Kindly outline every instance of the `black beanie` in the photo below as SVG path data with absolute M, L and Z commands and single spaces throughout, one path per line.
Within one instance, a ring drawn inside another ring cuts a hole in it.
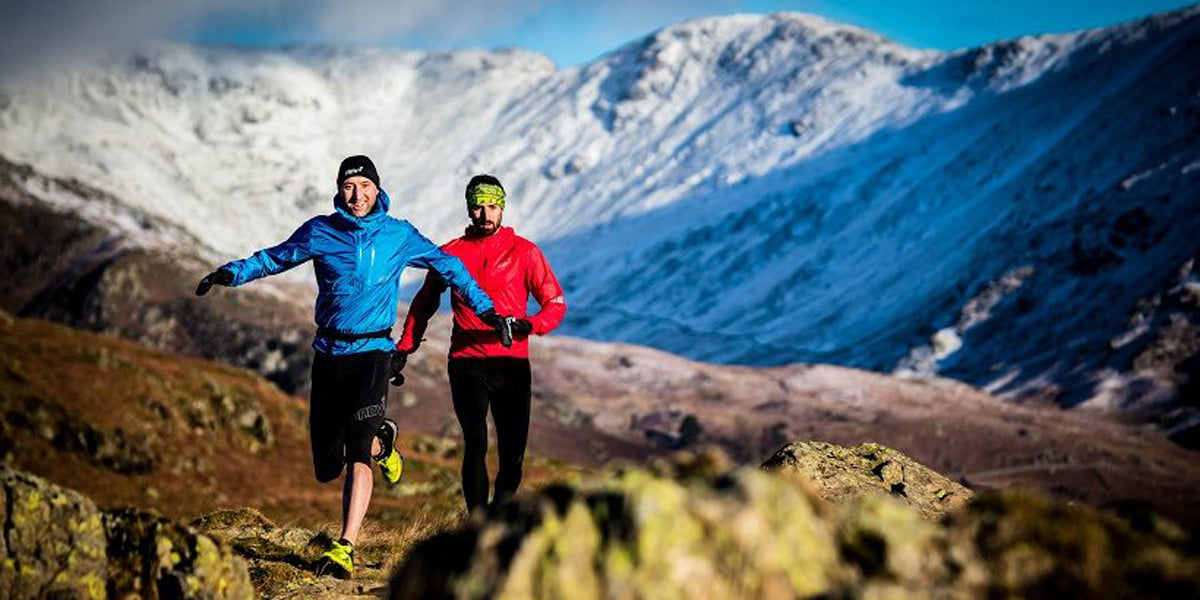
M 361 176 L 370 180 L 378 187 L 380 187 L 380 180 L 375 166 L 371 160 L 365 155 L 356 155 L 345 158 L 339 167 L 337 177 L 337 188 L 341 188 L 346 179 L 355 176 Z

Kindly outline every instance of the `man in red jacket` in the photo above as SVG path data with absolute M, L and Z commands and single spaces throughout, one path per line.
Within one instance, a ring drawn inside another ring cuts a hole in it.
M 497 435 L 499 462 L 493 505 L 513 496 L 519 485 L 530 420 L 531 378 L 528 356 L 528 335 L 544 335 L 558 326 L 567 311 L 562 289 L 544 256 L 534 243 L 515 234 L 511 227 L 501 227 L 506 195 L 498 179 L 490 175 L 476 175 L 466 187 L 467 208 L 471 223 L 464 235 L 442 246 L 443 251 L 460 259 L 474 279 L 494 301 L 496 314 L 513 315 L 511 345 L 506 345 L 497 330 L 483 323 L 457 292 L 451 294 L 454 319 L 448 365 L 454 409 L 464 434 L 462 485 L 468 510 L 474 511 L 488 504 L 489 482 L 486 464 L 487 438 L 486 418 L 490 406 Z M 402 357 L 417 350 L 430 317 L 437 311 L 446 283 L 432 271 L 413 301 L 397 349 Z M 531 293 L 541 307 L 538 313 L 527 316 L 527 300 Z

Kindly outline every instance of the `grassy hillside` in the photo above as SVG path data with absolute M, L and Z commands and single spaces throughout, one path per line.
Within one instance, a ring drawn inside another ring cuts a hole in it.
M 153 350 L 128 341 L 0 312 L 0 453 L 7 464 L 84 493 L 102 507 L 133 506 L 157 511 L 176 519 L 189 520 L 222 509 L 251 506 L 279 525 L 335 535 L 340 513 L 340 483 L 322 485 L 313 480 L 308 446 L 306 401 L 285 395 L 263 378 L 245 370 Z M 407 460 L 404 479 L 394 489 L 378 484 L 362 541 L 365 559 L 380 580 L 413 542 L 461 520 L 457 440 L 404 432 L 399 443 Z M 528 485 L 576 477 L 587 470 L 534 455 L 526 469 Z

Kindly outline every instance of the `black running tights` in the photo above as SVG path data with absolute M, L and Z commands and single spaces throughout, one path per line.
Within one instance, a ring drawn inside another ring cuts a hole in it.
M 489 482 L 486 460 L 488 438 L 486 418 L 490 408 L 496 429 L 499 469 L 496 477 L 493 503 L 499 503 L 516 493 L 522 477 L 522 467 L 530 423 L 531 383 L 529 359 L 513 358 L 451 358 L 447 364 L 454 408 L 464 436 L 464 449 L 462 471 L 462 487 L 467 506 L 471 512 L 488 504 Z

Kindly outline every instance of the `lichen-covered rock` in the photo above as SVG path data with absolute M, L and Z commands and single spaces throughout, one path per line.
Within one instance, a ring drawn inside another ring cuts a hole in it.
M 342 581 L 328 577 L 315 577 L 312 567 L 332 541 L 329 535 L 298 527 L 281 527 L 268 519 L 255 509 L 242 507 L 215 511 L 193 521 L 192 526 L 227 543 L 233 550 L 247 561 L 251 580 L 259 596 L 279 599 L 336 598 L 353 597 L 368 575 L 369 568 L 361 547 L 356 552 L 356 581 Z
M 1140 528 L 1096 510 L 1013 492 L 987 494 L 936 521 L 897 494 L 849 491 L 834 504 L 823 500 L 800 478 L 744 468 L 721 474 L 722 461 L 693 455 L 666 466 L 616 471 L 579 486 L 556 485 L 504 505 L 458 529 L 435 536 L 418 545 L 394 574 L 389 598 L 519 599 L 822 598 L 1157 598 L 1200 597 L 1200 542 L 1161 522 L 1147 521 Z M 909 466 L 876 445 L 861 446 L 875 449 L 875 462 Z M 831 452 L 823 471 L 845 470 L 847 459 Z
M 399 558 L 396 533 L 373 528 L 369 523 L 355 550 L 355 571 L 352 580 L 341 580 L 328 576 L 317 577 L 312 570 L 316 561 L 333 540 L 329 534 L 299 527 L 279 525 L 268 519 L 255 509 L 243 507 L 219 510 L 192 521 L 192 526 L 225 542 L 248 563 L 251 580 L 259 596 L 276 600 L 308 600 L 312 598 L 335 600 L 354 600 L 379 598 L 385 590 L 390 569 Z
M 506 505 L 497 515 L 457 532 L 439 535 L 415 548 L 394 579 L 391 598 L 777 598 L 809 597 L 828 590 L 850 574 L 840 560 L 824 503 L 793 482 L 748 468 L 718 477 L 669 478 L 633 468 L 576 489 L 564 486 L 549 487 L 538 494 Z
M 904 501 L 926 519 L 937 519 L 964 506 L 974 496 L 971 491 L 913 460 L 900 452 L 879 444 L 865 443 L 851 448 L 829 443 L 805 441 L 791 443 L 779 450 L 762 465 L 764 469 L 782 472 L 808 481 L 822 498 L 835 503 L 874 494 L 885 494 Z
M 146 599 L 170 599 L 179 598 L 230 599 L 253 598 L 254 594 L 245 562 L 228 548 L 208 536 L 159 516 L 134 510 L 121 510 L 106 513 L 103 518 L 108 542 L 108 584 L 110 595 L 121 598 L 130 593 Z
M 303 569 L 309 568 L 327 547 L 329 539 L 328 535 L 297 527 L 281 528 L 255 509 L 243 507 L 216 511 L 193 521 L 191 525 L 208 534 L 228 542 L 242 557 L 284 563 Z
M 1086 507 L 1068 505 L 1032 494 L 1013 491 L 983 495 L 963 511 L 951 516 L 947 525 L 948 556 L 962 568 L 955 581 L 956 589 L 968 591 L 973 597 L 1012 598 L 1200 598 L 1200 559 L 1195 542 L 1176 530 L 1165 536 L 1163 530 L 1138 531 L 1121 519 Z
M 57 487 L 29 474 L 0 468 L 0 485 L 3 489 L 3 535 L 0 541 L 0 590 L 4 598 L 58 598 L 105 599 L 105 535 L 100 513 L 89 499 L 73 491 Z
M 0 469 L 0 484 L 4 494 L 2 512 L 4 528 L 0 548 L 0 598 L 97 599 L 134 596 L 147 599 L 242 599 L 254 596 L 244 561 L 216 540 L 164 518 L 132 510 L 99 511 L 89 498 L 20 471 Z
M 863 597 L 926 597 L 931 588 L 952 578 L 957 567 L 945 555 L 946 542 L 943 530 L 900 501 L 883 495 L 867 495 L 838 506 L 834 521 L 840 557 L 856 573 L 849 587 L 858 588 Z

